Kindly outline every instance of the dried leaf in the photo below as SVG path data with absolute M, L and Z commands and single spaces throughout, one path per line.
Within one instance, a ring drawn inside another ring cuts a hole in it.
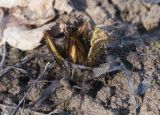
M 13 1 L 7 0 L 1 0 L 0 3 L 0 7 L 10 8 L 13 7 L 18 6 L 22 6 L 26 5 L 27 1 L 30 1 L 28 0 L 11 0 Z
M 71 13 L 73 10 L 74 9 L 70 0 L 56 0 L 55 3 L 54 8 L 58 10 L 68 12 L 66 13 Z
M 2 42 L 1 44 L 3 44 L 5 42 L 7 42 L 12 46 L 16 48 L 18 48 L 22 50 L 31 50 L 35 48 L 40 45 L 40 41 L 42 40 L 44 34 L 43 32 L 49 29 L 53 26 L 55 25 L 55 23 L 51 23 L 41 27 L 40 28 L 32 29 L 27 28 L 26 26 L 22 24 L 18 24 L 17 22 L 10 22 L 10 24 L 6 24 L 6 29 L 4 29 Z
M 26 5 L 21 5 L 26 7 L 15 7 L 11 9 L 11 13 L 16 17 L 20 19 L 25 23 L 28 24 L 37 25 L 41 25 L 54 18 L 55 16 L 55 12 L 53 6 L 53 1 L 55 0 L 38 0 L 38 3 L 37 0 L 32 0 L 27 2 L 29 3 L 25 6 Z

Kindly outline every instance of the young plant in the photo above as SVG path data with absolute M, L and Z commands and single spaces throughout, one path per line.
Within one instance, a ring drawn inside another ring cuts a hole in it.
M 66 59 L 71 62 L 76 64 L 80 64 L 88 66 L 97 66 L 99 63 L 101 59 L 100 57 L 104 52 L 105 46 L 107 42 L 108 40 L 109 42 L 109 38 L 105 31 L 99 28 L 100 27 L 95 27 L 93 31 L 91 33 L 89 30 L 87 22 L 80 17 L 79 17 L 72 23 L 68 23 L 64 29 L 63 34 L 64 32 L 63 46 L 61 46 L 55 42 L 55 39 L 51 37 L 48 33 L 45 33 L 45 41 L 51 51 L 58 60 L 61 61 L 65 59 Z

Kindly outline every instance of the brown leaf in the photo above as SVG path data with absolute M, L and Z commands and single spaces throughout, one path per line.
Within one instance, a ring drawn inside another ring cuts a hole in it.
M 16 48 L 18 48 L 22 50 L 31 50 L 35 48 L 40 45 L 40 41 L 41 41 L 44 35 L 44 33 L 43 32 L 49 29 L 55 25 L 55 23 L 53 23 L 47 24 L 41 27 L 35 29 L 31 29 L 27 27 L 23 24 L 17 20 L 13 18 L 13 19 L 10 18 L 12 17 L 8 18 L 12 20 L 9 20 L 8 20 L 5 25 L 5 30 L 4 28 L 3 36 L 1 44 L 5 43 L 6 42 L 10 44 L 12 46 Z

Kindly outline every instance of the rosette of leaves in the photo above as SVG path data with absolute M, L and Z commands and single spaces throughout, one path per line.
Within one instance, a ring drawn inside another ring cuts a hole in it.
M 64 29 L 63 34 L 64 32 L 64 37 L 62 45 L 57 44 L 52 36 L 47 33 L 45 33 L 45 37 L 44 38 L 46 43 L 53 54 L 57 60 L 62 61 L 66 59 L 71 62 L 77 64 L 86 65 L 84 66 L 89 66 L 93 67 L 98 65 L 99 64 L 100 64 L 101 57 L 103 54 L 105 50 L 106 46 L 106 44 L 110 39 L 109 37 L 104 30 L 98 27 L 96 27 L 92 30 L 94 31 L 89 31 L 88 24 L 87 22 L 80 17 L 79 17 L 72 23 L 69 22 Z

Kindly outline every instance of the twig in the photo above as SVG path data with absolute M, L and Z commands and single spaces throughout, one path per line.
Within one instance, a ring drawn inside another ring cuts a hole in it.
M 48 68 L 50 63 L 48 62 L 45 67 L 43 71 L 34 82 L 29 88 L 23 97 L 20 101 L 16 108 L 9 114 L 11 115 L 15 115 L 19 108 L 22 103 L 27 95 L 35 85 L 40 78 L 44 75 Z

